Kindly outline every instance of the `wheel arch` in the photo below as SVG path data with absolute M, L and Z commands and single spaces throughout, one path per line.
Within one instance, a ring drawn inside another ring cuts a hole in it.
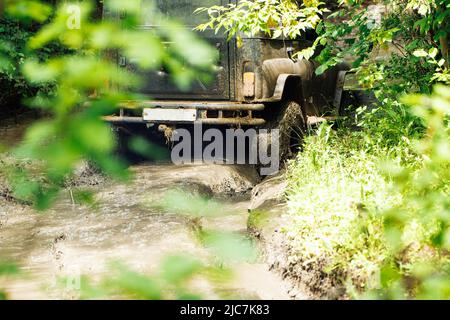
M 304 117 L 306 117 L 306 103 L 304 93 L 303 80 L 301 74 L 282 74 L 278 77 L 274 92 L 274 93 L 271 99 L 271 103 L 278 104 L 293 101 L 297 102 L 301 106 L 302 112 Z M 277 108 L 275 108 L 276 113 Z
M 281 74 L 278 78 L 276 86 L 274 92 L 274 96 L 278 101 L 282 101 L 293 100 L 301 104 L 302 104 L 303 100 L 303 93 L 302 76 L 299 74 Z

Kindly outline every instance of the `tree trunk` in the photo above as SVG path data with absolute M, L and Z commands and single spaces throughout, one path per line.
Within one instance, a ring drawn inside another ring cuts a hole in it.
M 441 36 L 440 39 L 441 53 L 443 57 L 445 60 L 445 67 L 448 68 L 449 68 L 449 52 L 448 37 L 446 36 Z
M 445 61 L 445 67 L 448 68 L 450 64 L 449 59 L 449 36 L 445 31 L 449 30 L 448 29 L 449 23 L 448 21 L 443 21 L 441 26 L 440 26 L 438 31 L 444 31 L 445 35 L 441 35 L 439 39 L 442 57 Z M 444 4 L 439 6 L 439 11 L 437 12 L 445 12 L 447 9 L 447 5 Z

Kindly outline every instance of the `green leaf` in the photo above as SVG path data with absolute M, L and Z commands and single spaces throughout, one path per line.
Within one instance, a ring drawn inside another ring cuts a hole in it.
M 428 54 L 425 50 L 421 49 L 419 49 L 413 52 L 413 54 L 414 56 L 419 57 L 427 57 L 428 55 Z
M 321 65 L 317 68 L 315 72 L 317 76 L 318 75 L 322 75 L 327 69 L 328 71 L 329 66 L 327 64 L 323 64 Z
M 439 52 L 440 51 L 436 48 L 431 48 L 428 53 L 428 54 L 431 58 L 435 58 Z
M 244 261 L 249 262 L 256 260 L 257 253 L 251 241 L 247 238 L 236 234 L 218 231 L 209 231 L 201 233 L 201 238 L 206 247 L 208 247 L 213 253 L 226 262 Z
M 0 276 L 7 276 L 16 275 L 20 273 L 21 271 L 17 264 L 8 262 L 4 262 L 0 261 Z
M 186 256 L 172 256 L 165 259 L 161 267 L 162 276 L 168 283 L 178 285 L 182 282 L 187 280 L 200 271 L 202 267 L 202 263 L 196 259 Z

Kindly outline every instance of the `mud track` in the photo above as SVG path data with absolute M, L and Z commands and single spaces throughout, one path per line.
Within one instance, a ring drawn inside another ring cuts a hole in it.
M 203 227 L 246 233 L 250 192 L 259 181 L 255 171 L 248 167 L 199 165 L 181 166 L 148 164 L 132 167 L 135 177 L 131 184 L 103 181 L 92 188 L 98 205 L 95 210 L 88 206 L 74 203 L 69 189 L 65 190 L 56 205 L 47 213 L 36 213 L 31 207 L 0 199 L 0 257 L 20 264 L 27 276 L 2 283 L 12 299 L 77 299 L 77 292 L 58 284 L 58 279 L 85 273 L 95 278 L 107 274 L 107 263 L 113 260 L 123 261 L 134 270 L 145 274 L 153 271 L 168 254 L 179 253 L 189 254 L 209 262 L 211 253 L 194 236 L 192 220 L 184 216 L 152 209 L 149 203 L 164 196 L 170 189 L 180 188 L 189 193 L 219 199 L 223 206 L 223 215 L 202 218 L 195 222 Z M 245 299 L 289 299 L 287 283 L 274 273 L 270 272 L 267 264 L 262 260 L 255 263 L 242 263 L 232 266 L 235 272 L 234 280 L 225 286 L 205 281 L 196 284 L 194 289 L 207 298 L 218 299 L 224 291 L 235 297 Z
M 23 269 L 23 276 L 16 278 L 0 279 L 0 289 L 5 289 L 11 299 L 79 299 L 79 292 L 67 284 L 61 286 L 61 279 L 70 279 L 81 274 L 89 275 L 93 280 L 109 275 L 108 262 L 121 261 L 136 272 L 151 275 L 167 255 L 181 253 L 197 257 L 208 264 L 214 262 L 214 254 L 203 246 L 196 235 L 196 231 L 200 228 L 234 232 L 250 236 L 248 227 L 249 209 L 272 208 L 279 214 L 280 188 L 261 182 L 254 168 L 246 166 L 225 166 L 203 165 L 175 166 L 171 164 L 142 164 L 131 167 L 134 177 L 130 184 L 111 181 L 89 167 L 83 165 L 73 180 L 69 180 L 54 208 L 44 213 L 39 213 L 26 204 L 15 201 L 5 179 L 0 176 L 0 261 L 16 262 Z M 267 263 L 265 256 L 261 254 L 260 260 L 232 265 L 234 276 L 230 283 L 215 283 L 208 280 L 199 281 L 193 284 L 193 291 L 208 299 L 232 298 L 245 299 L 308 299 L 307 295 L 300 292 L 289 282 L 284 281 L 273 269 L 273 262 Z M 155 201 L 162 198 L 174 189 L 181 190 L 189 196 L 211 199 L 220 203 L 222 214 L 197 218 L 192 218 L 152 206 Z M 25 130 L 36 118 L 26 114 L 21 118 L 0 122 L 0 145 L 12 147 L 22 139 Z M 95 208 L 74 201 L 73 193 L 78 187 L 92 191 L 97 204 Z

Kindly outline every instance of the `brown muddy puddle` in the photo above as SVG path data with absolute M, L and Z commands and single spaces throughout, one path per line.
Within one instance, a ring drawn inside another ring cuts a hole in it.
M 16 145 L 20 142 L 23 137 L 26 130 L 32 123 L 36 121 L 36 116 L 33 112 L 29 112 L 15 118 L 0 119 L 0 146 L 9 147 Z
M 107 182 L 93 188 L 98 205 L 95 210 L 83 204 L 74 204 L 69 190 L 65 190 L 56 205 L 46 213 L 36 213 L 30 208 L 0 201 L 0 259 L 18 262 L 27 276 L 0 282 L 0 287 L 5 288 L 11 299 L 78 299 L 76 290 L 60 284 L 58 279 L 85 274 L 95 279 L 109 274 L 107 266 L 110 261 L 121 261 L 133 270 L 146 274 L 153 274 L 166 256 L 180 253 L 198 258 L 209 264 L 214 254 L 203 246 L 195 236 L 192 219 L 169 212 L 153 209 L 151 204 L 174 188 L 179 188 L 187 193 L 199 193 L 203 195 L 218 195 L 223 211 L 221 215 L 200 218 L 198 223 L 204 228 L 246 233 L 248 191 L 258 182 L 255 172 L 250 168 L 207 165 L 176 166 L 163 164 L 146 164 L 132 167 L 135 177 L 131 184 Z M 193 285 L 193 291 L 208 299 L 221 299 L 224 293 L 238 299 L 289 299 L 286 283 L 278 276 L 270 271 L 264 261 L 233 264 L 229 266 L 234 270 L 234 278 L 225 284 L 199 278 Z

